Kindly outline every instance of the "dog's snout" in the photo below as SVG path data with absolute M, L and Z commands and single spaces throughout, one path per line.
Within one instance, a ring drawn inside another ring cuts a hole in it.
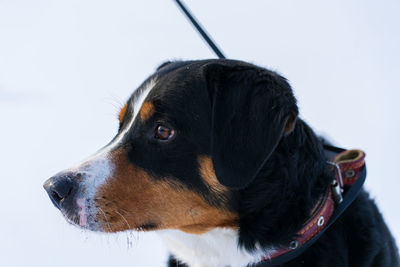
M 77 183 L 72 175 L 59 175 L 51 178 L 46 181 L 43 185 L 53 203 L 56 207 L 60 209 L 63 203 L 70 198 L 73 194 L 77 187 Z

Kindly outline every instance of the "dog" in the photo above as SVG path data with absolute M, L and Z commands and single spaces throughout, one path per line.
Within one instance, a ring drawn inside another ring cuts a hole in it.
M 209 60 L 165 62 L 135 91 L 119 112 L 119 130 L 111 142 L 91 157 L 76 166 L 61 172 L 46 181 L 44 187 L 53 203 L 71 224 L 91 231 L 116 232 L 130 230 L 158 232 L 171 252 L 168 266 L 241 266 L 265 266 L 274 251 L 289 244 L 299 233 L 315 207 L 332 183 L 332 172 L 325 159 L 322 143 L 313 131 L 298 115 L 298 107 L 290 85 L 285 78 L 274 72 L 242 61 L 215 59 Z M 398 251 L 395 242 L 378 209 L 363 189 L 350 206 L 305 252 L 278 266 L 380 266 L 391 267 L 399 265 Z

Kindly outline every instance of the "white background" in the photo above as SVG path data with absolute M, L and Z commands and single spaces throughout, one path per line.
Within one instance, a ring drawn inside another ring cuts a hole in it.
M 168 254 L 155 234 L 139 234 L 100 235 L 83 232 L 67 224 L 51 203 L 42 187 L 43 180 L 91 154 L 109 141 L 117 130 L 116 114 L 132 91 L 162 62 L 169 59 L 198 59 L 215 57 L 176 7 L 172 0 L 115 0 L 111 1 L 95 0 L 0 0 L 0 215 L 0 266 L 98 266 L 164 266 Z M 361 148 L 367 152 L 368 175 L 366 187 L 377 202 L 395 236 L 400 240 L 399 187 L 399 96 L 400 57 L 399 52 L 400 1 L 278 1 L 186 0 L 187 4 L 221 47 L 228 57 L 252 62 L 278 71 L 289 79 L 298 99 L 302 117 L 312 125 L 317 132 L 326 134 L 338 145 L 348 148 Z M 134 245 L 129 249 L 127 239 Z

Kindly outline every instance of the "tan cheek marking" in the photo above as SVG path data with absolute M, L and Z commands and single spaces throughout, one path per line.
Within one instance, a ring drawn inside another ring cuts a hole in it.
M 155 110 L 154 104 L 151 102 L 144 102 L 140 111 L 140 117 L 142 121 L 144 121 L 148 119 L 154 114 Z
M 95 197 L 96 204 L 101 210 L 97 215 L 97 220 L 103 225 L 103 231 L 108 232 L 112 232 L 123 231 L 129 229 L 135 229 L 143 225 L 150 224 L 156 225 L 156 229 L 179 229 L 186 232 L 198 234 L 206 232 L 216 227 L 225 227 L 238 228 L 237 218 L 237 214 L 224 209 L 211 206 L 206 202 L 202 196 L 188 189 L 183 185 L 171 178 L 166 177 L 161 180 L 155 180 L 144 170 L 130 163 L 122 151 L 119 151 L 112 156 L 115 167 L 115 174 L 104 185 L 100 187 Z
M 118 118 L 120 122 L 121 124 L 125 116 L 127 108 L 127 103 L 125 103 L 125 104 L 121 109 L 119 113 Z
M 226 193 L 230 190 L 228 188 L 221 184 L 219 182 L 216 176 L 213 165 L 212 160 L 209 156 L 208 156 L 203 155 L 198 157 L 199 171 L 200 175 L 205 183 L 209 186 L 210 190 L 214 191 L 216 193 Z

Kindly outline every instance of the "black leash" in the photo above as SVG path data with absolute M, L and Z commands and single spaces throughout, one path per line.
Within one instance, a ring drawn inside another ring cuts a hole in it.
M 213 41 L 205 31 L 194 17 L 180 0 L 175 0 L 175 1 L 186 16 L 194 26 L 201 35 L 203 38 L 215 53 L 220 59 L 225 59 L 225 57 L 221 51 L 216 45 Z

